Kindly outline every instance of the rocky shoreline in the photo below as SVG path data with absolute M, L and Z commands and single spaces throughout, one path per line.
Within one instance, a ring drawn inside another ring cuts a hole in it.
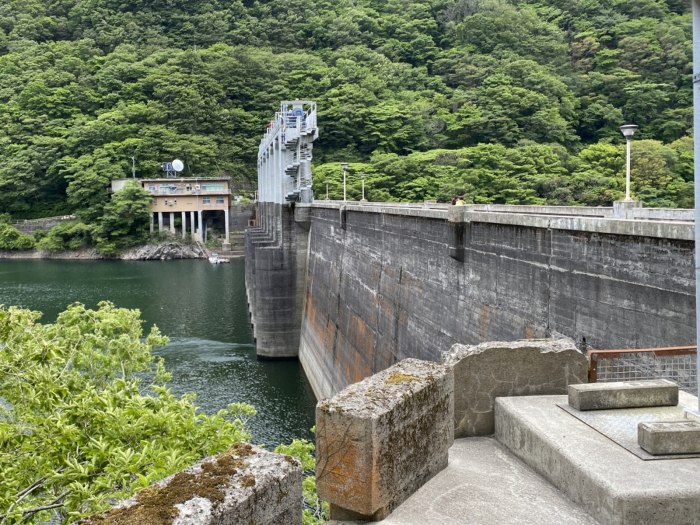
M 106 257 L 98 253 L 94 248 L 70 251 L 61 251 L 55 252 L 35 250 L 17 251 L 0 251 L 0 259 L 52 259 L 75 260 L 168 260 L 185 259 L 206 258 L 206 253 L 197 246 L 169 242 L 160 244 L 149 244 L 129 249 L 114 257 Z

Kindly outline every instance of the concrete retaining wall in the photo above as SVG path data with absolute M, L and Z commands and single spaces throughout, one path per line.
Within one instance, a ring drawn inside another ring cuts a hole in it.
M 65 222 L 75 221 L 76 217 L 72 215 L 65 215 L 67 216 L 47 217 L 47 218 L 13 221 L 12 226 L 23 233 L 28 234 L 32 234 L 38 231 L 47 231 L 56 226 Z
M 249 227 L 249 221 L 254 218 L 254 204 L 233 204 L 230 209 L 230 226 L 231 232 L 235 232 L 239 231 L 242 232 Z
M 437 362 L 454 343 L 477 344 L 485 341 L 541 338 L 562 335 L 572 338 L 580 347 L 611 348 L 634 348 L 691 344 L 695 339 L 695 301 L 692 222 L 641 221 L 594 217 L 558 216 L 496 212 L 467 207 L 434 208 L 324 204 L 311 205 L 308 269 L 299 356 L 318 398 L 323 398 L 408 356 Z

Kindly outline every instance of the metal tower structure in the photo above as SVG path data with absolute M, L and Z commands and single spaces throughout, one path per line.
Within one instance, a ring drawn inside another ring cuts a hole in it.
M 258 202 L 282 204 L 286 202 L 310 203 L 313 201 L 311 167 L 313 142 L 318 136 L 316 113 L 316 102 L 296 100 L 281 102 L 280 109 L 270 122 L 259 147 L 258 158 Z

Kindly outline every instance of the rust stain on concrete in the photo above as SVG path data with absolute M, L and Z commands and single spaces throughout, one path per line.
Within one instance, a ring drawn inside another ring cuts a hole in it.
M 488 336 L 489 331 L 490 319 L 490 306 L 486 304 L 481 307 L 479 329 L 480 333 L 479 333 L 481 340 L 486 340 Z

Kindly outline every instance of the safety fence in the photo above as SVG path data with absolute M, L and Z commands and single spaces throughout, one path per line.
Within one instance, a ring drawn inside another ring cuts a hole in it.
M 589 350 L 589 383 L 599 382 L 627 381 L 650 379 L 668 379 L 678 384 L 680 389 L 693 394 L 697 394 L 697 379 L 696 346 L 660 348 L 615 350 Z

